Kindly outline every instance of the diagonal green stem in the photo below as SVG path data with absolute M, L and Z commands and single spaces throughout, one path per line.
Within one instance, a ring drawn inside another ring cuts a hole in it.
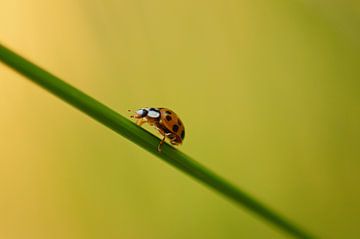
M 306 232 L 244 192 L 239 189 L 235 186 L 198 163 L 188 156 L 167 144 L 163 144 L 163 149 L 160 154 L 157 150 L 159 139 L 108 107 L 53 75 L 13 52 L 4 46 L 0 44 L 0 60 L 35 83 L 72 105 L 89 116 L 123 136 L 146 150 L 208 186 L 223 195 L 232 200 L 237 204 L 246 208 L 280 229 L 298 238 L 314 238 Z

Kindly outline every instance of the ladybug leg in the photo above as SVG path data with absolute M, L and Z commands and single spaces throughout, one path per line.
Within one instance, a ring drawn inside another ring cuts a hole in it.
M 174 145 L 178 145 L 178 141 L 177 143 L 176 136 L 174 134 L 170 133 L 168 137 L 169 137 L 170 141 L 171 144 Z
M 140 118 L 136 120 L 136 124 L 139 126 L 143 125 L 146 121 L 146 119 L 144 118 Z
M 163 138 L 160 142 L 158 146 L 158 151 L 161 152 L 162 151 L 161 148 L 162 144 L 164 143 L 166 138 L 165 134 L 164 133 Z

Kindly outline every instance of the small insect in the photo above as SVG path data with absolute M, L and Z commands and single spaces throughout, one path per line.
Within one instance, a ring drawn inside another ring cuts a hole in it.
M 135 114 L 129 117 L 137 119 L 136 124 L 140 126 L 145 123 L 155 127 L 155 128 L 163 137 L 158 146 L 158 151 L 161 152 L 161 147 L 167 137 L 172 145 L 179 145 L 183 142 L 185 135 L 185 130 L 184 126 L 182 122 L 176 114 L 176 113 L 166 108 L 142 108 L 137 110 Z

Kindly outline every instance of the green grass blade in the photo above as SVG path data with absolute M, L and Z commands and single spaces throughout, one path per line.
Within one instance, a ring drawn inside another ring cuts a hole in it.
M 134 123 L 98 101 L 46 71 L 27 60 L 0 44 L 0 60 L 18 72 L 27 77 L 32 81 L 75 107 L 99 122 L 113 130 L 146 150 L 208 186 L 223 195 L 232 200 L 237 204 L 246 208 L 261 217 L 269 223 L 271 223 L 280 229 L 298 238 L 314 238 L 306 232 L 244 192 L 239 189 L 235 186 L 198 163 L 185 154 L 169 145 L 164 143 L 161 154 L 156 150 L 159 143 L 159 139 Z

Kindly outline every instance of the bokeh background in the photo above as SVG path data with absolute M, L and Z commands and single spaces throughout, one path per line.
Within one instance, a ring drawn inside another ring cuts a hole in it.
M 0 5 L 0 42 L 125 115 L 127 110 L 145 106 L 166 106 L 177 112 L 186 124 L 187 134 L 182 150 L 236 184 L 293 221 L 322 238 L 359 238 L 360 206 L 360 5 L 360 1 L 284 0 L 165 1 L 71 0 L 54 1 L 36 0 L 1 0 Z M 284 234 L 245 210 L 240 208 L 116 134 L 27 80 L 0 63 L 0 239 L 83 238 L 158 238 L 289 238 Z

